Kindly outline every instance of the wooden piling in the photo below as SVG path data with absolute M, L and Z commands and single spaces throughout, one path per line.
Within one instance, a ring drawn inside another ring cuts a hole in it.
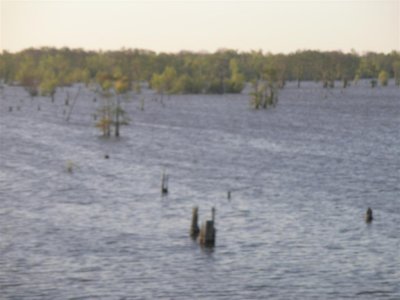
M 145 103 L 145 99 L 143 96 L 141 99 L 141 103 L 140 110 L 143 111 L 144 111 Z
M 199 230 L 200 232 L 198 225 L 198 207 L 193 207 L 192 212 L 192 219 L 190 231 L 190 235 L 193 239 L 197 239 L 197 238 L 199 234 Z
M 203 224 L 200 230 L 200 232 L 199 243 L 204 246 L 208 247 L 212 247 L 216 244 L 215 243 L 216 230 L 214 226 L 215 220 L 215 209 L 213 206 L 212 211 L 212 220 L 208 220 L 204 223 Z
M 66 93 L 66 97 L 64 102 L 65 106 L 68 106 L 69 104 L 69 100 L 70 96 L 68 90 Z
M 161 190 L 161 194 L 163 195 L 167 195 L 168 193 L 168 175 L 163 172 L 162 177 Z
M 373 213 L 371 208 L 369 206 L 366 212 L 365 219 L 366 223 L 371 223 L 373 219 Z
M 215 233 L 214 222 L 210 220 L 207 220 L 202 226 L 200 230 L 200 234 L 199 241 L 201 245 L 206 246 L 211 246 L 211 247 L 215 245 Z

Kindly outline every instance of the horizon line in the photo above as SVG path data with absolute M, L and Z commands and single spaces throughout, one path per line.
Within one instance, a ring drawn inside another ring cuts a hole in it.
M 138 48 L 121 46 L 120 48 L 110 49 L 93 49 L 84 47 L 56 46 L 50 46 L 47 45 L 43 46 L 32 46 L 17 50 L 9 50 L 4 48 L 0 49 L 0 55 L 6 53 L 17 54 L 29 50 L 45 50 L 43 49 L 61 50 L 65 49 L 72 50 L 80 50 L 86 52 L 106 53 L 110 52 L 139 51 L 156 53 L 156 55 L 165 54 L 170 54 L 174 55 L 183 53 L 202 54 L 214 54 L 220 52 L 225 52 L 232 51 L 241 54 L 257 52 L 266 55 L 288 55 L 307 51 L 324 53 L 325 52 L 337 52 L 345 54 L 349 54 L 364 55 L 369 53 L 384 54 L 400 53 L 400 49 L 393 49 L 389 51 L 384 51 L 364 50 L 360 51 L 353 48 L 350 50 L 336 49 L 324 50 L 313 48 L 299 48 L 295 50 L 274 52 L 269 50 L 261 49 L 263 48 L 256 49 L 242 50 L 226 47 L 220 47 L 213 51 L 207 49 L 195 50 L 183 49 L 176 51 L 155 50 L 151 49 L 136 47 Z

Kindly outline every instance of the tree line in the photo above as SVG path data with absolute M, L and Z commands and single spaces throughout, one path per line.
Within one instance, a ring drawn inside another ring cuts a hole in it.
M 378 82 L 385 86 L 390 78 L 394 78 L 396 85 L 400 86 L 400 51 L 394 51 L 389 54 L 369 52 L 361 55 L 355 52 L 345 53 L 338 51 L 327 52 L 307 50 L 286 54 L 263 53 L 262 51 L 240 52 L 234 50 L 224 49 L 211 53 L 182 51 L 178 53 L 157 53 L 149 50 L 133 49 L 123 49 L 116 51 L 85 51 L 81 49 L 31 48 L 15 53 L 4 51 L 0 54 L 0 80 L 7 84 L 17 84 L 25 87 L 33 97 L 38 94 L 53 96 L 57 87 L 66 86 L 79 82 L 87 84 L 94 83 L 104 87 L 105 81 L 124 82 L 124 89 L 140 90 L 140 83 L 145 81 L 149 83 L 150 87 L 162 94 L 188 93 L 192 94 L 203 93 L 240 93 L 247 82 L 251 82 L 256 92 L 260 89 L 261 83 L 268 81 L 268 85 L 283 87 L 286 81 L 297 81 L 299 88 L 302 81 L 318 81 L 325 87 L 332 87 L 339 80 L 344 88 L 354 81 L 369 78 L 372 86 Z M 269 95 L 271 101 L 274 96 Z

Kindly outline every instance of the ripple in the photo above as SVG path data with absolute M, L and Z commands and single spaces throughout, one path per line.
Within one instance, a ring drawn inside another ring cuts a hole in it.
M 132 126 L 122 128 L 123 139 L 96 139 L 97 133 L 87 117 L 95 110 L 90 92 L 84 93 L 75 120 L 68 124 L 52 113 L 56 107 L 41 98 L 42 114 L 22 108 L 19 116 L 0 110 L 1 133 L 0 172 L 0 290 L 4 299 L 156 299 L 305 299 L 400 298 L 397 281 L 400 275 L 396 268 L 400 263 L 398 255 L 399 228 L 398 177 L 398 107 L 394 105 L 390 88 L 372 92 L 384 95 L 379 103 L 369 96 L 370 92 L 354 87 L 332 101 L 321 101 L 319 88 L 282 89 L 282 100 L 275 110 L 260 113 L 247 109 L 247 95 L 231 95 L 222 99 L 212 95 L 170 97 L 165 108 L 152 101 L 143 113 L 127 103 L 127 111 L 135 116 Z M 210 217 L 210 208 L 216 206 L 217 241 L 215 248 L 202 248 L 188 236 L 193 205 L 200 207 L 200 223 Z M 161 174 L 165 168 L 170 176 L 169 197 L 160 197 Z M 373 207 L 375 220 L 369 227 L 364 223 L 363 215 L 367 206 Z M 78 166 L 71 175 L 65 171 L 66 160 L 73 160 Z M 110 160 L 103 160 L 104 153 L 110 154 Z M 233 193 L 227 201 L 227 189 Z M 14 87 L 15 94 L 24 92 Z

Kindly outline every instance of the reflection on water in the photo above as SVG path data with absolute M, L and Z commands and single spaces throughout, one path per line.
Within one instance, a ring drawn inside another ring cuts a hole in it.
M 120 140 L 99 138 L 91 117 L 100 101 L 94 103 L 92 92 L 84 91 L 68 122 L 63 115 L 64 95 L 58 92 L 55 104 L 45 98 L 31 99 L 18 87 L 5 87 L 0 103 L 1 147 L 0 160 L 0 293 L 4 299 L 153 299 L 157 298 L 182 299 L 400 299 L 400 204 L 399 200 L 400 141 L 399 137 L 400 93 L 396 87 L 370 89 L 362 86 L 327 91 L 309 82 L 300 89 L 290 85 L 281 91 L 280 102 L 276 109 L 265 111 L 251 111 L 247 95 L 203 96 L 175 96 L 165 100 L 162 106 L 147 90 L 145 110 L 141 112 L 138 96 L 125 106 L 133 122 L 122 130 Z M 215 249 L 202 248 L 189 237 L 192 207 L 198 205 L 200 222 L 210 218 L 210 207 L 216 206 L 217 239 Z M 161 175 L 165 169 L 169 175 L 169 194 L 163 198 L 160 194 Z M 365 209 L 373 207 L 375 220 L 370 225 L 364 224 Z M 19 102 L 20 110 L 8 111 Z M 72 162 L 72 171 L 68 172 L 67 163 Z

